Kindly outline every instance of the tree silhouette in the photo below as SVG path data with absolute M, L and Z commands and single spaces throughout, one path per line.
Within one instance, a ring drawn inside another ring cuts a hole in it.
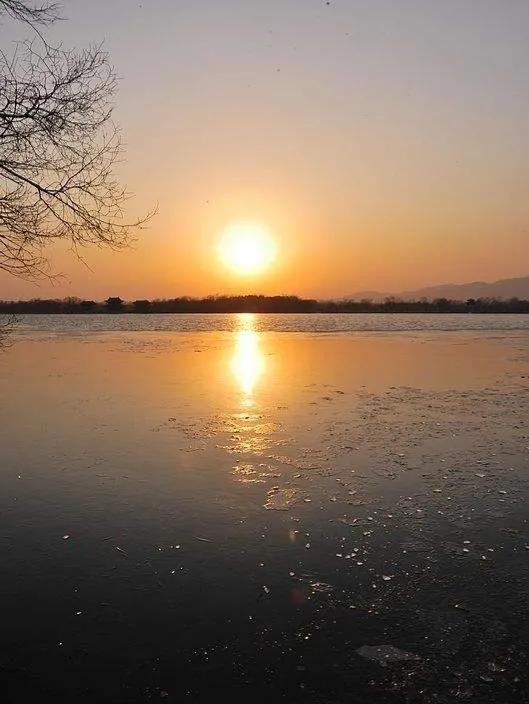
M 129 195 L 113 176 L 113 168 L 122 151 L 119 132 L 112 120 L 112 99 L 116 86 L 115 73 L 106 53 L 98 46 L 78 51 L 49 46 L 42 33 L 42 28 L 58 19 L 57 5 L 48 1 L 36 6 L 28 0 L 0 0 L 0 14 L 8 15 L 29 25 L 34 35 L 33 40 L 18 43 L 12 57 L 0 51 L 0 269 L 24 278 L 39 277 L 51 273 L 45 247 L 57 240 L 67 240 L 78 254 L 80 246 L 93 245 L 121 248 L 129 242 L 134 228 L 141 226 L 150 216 L 129 223 L 122 208 Z
M 4 349 L 10 344 L 11 340 L 11 332 L 16 321 L 16 317 L 13 313 L 8 315 L 0 315 L 0 350 Z
M 139 299 L 132 302 L 134 312 L 143 313 L 150 312 L 151 308 L 151 304 L 149 300 L 143 299 Z
M 124 304 L 123 300 L 119 297 L 109 297 L 105 302 L 106 307 L 108 311 L 113 312 L 118 312 L 123 310 Z
M 8 15 L 18 20 L 24 21 L 33 26 L 47 24 L 54 21 L 59 18 L 59 5 L 53 2 L 47 1 L 40 4 L 31 3 L 26 0 L 0 0 L 0 12 Z
M 62 299 L 37 299 L 17 301 L 0 301 L 0 325 L 3 316 L 26 314 L 82 313 L 142 313 L 146 314 L 191 313 L 215 313 L 226 314 L 246 312 L 259 313 L 319 313 L 323 314 L 374 313 L 394 314 L 413 313 L 446 314 L 450 313 L 465 314 L 479 313 L 486 314 L 529 314 L 529 300 L 513 298 L 509 299 L 480 298 L 464 301 L 444 299 L 429 300 L 425 298 L 417 300 L 404 300 L 389 298 L 384 301 L 360 300 L 324 300 L 306 299 L 291 295 L 275 296 L 253 295 L 236 296 L 210 296 L 206 298 L 194 298 L 186 296 L 168 299 L 140 299 L 128 302 L 118 297 L 111 297 L 104 301 L 84 300 L 73 297 Z

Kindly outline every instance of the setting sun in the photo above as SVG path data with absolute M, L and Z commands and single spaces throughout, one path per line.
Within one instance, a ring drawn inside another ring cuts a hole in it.
M 219 251 L 221 259 L 225 265 L 240 275 L 249 275 L 256 274 L 268 268 L 276 258 L 277 246 L 268 229 L 264 225 L 249 223 L 240 223 L 229 227 L 225 230 L 220 243 Z

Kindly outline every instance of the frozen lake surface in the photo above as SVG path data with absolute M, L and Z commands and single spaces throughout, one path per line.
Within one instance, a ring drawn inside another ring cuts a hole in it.
M 529 330 L 529 314 L 501 314 L 495 315 L 473 314 L 260 314 L 254 316 L 255 331 L 266 332 L 335 332 L 390 331 L 511 330 Z M 237 331 L 241 315 L 227 314 L 98 314 L 78 315 L 55 314 L 51 315 L 21 315 L 19 328 L 23 330 L 59 332 L 95 332 L 160 331 L 183 332 Z
M 8 703 L 60 702 L 107 703 L 245 701 L 376 704 L 477 702 L 481 704 L 528 701 L 529 603 L 529 425 L 529 328 L 527 316 L 28 316 L 23 319 L 11 347 L 0 354 L 0 497 L 1 602 L 3 606 L 0 678 Z

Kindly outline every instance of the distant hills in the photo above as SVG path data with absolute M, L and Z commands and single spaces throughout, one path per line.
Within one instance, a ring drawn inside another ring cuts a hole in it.
M 267 296 L 263 295 L 222 295 L 199 298 L 184 296 L 166 299 L 142 299 L 127 301 L 118 296 L 112 296 L 104 301 L 86 300 L 72 296 L 62 299 L 37 299 L 14 301 L 0 301 L 0 315 L 47 314 L 135 314 L 161 314 L 174 313 L 193 314 L 214 313 L 225 314 L 246 312 L 251 313 L 487 313 L 520 313 L 529 314 L 529 276 L 500 280 L 492 283 L 476 282 L 461 284 L 446 284 L 393 293 L 385 293 L 378 291 L 360 291 L 342 299 L 328 300 L 307 299 L 292 295 Z
M 463 301 L 472 298 L 484 298 L 507 299 L 514 298 L 529 299 L 529 276 L 499 280 L 491 283 L 479 281 L 461 284 L 444 284 L 394 293 L 386 293 L 378 291 L 360 291 L 343 298 L 344 300 L 353 300 L 370 299 L 374 301 L 381 301 L 387 298 L 392 297 L 404 300 L 417 300 L 423 298 L 430 300 L 441 298 Z

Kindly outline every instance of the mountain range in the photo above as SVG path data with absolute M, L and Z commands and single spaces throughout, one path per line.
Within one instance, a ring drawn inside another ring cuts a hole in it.
M 356 292 L 344 298 L 348 300 L 370 299 L 374 301 L 379 301 L 389 297 L 408 300 L 425 298 L 430 300 L 438 298 L 445 298 L 455 300 L 466 300 L 470 298 L 486 298 L 509 299 L 514 297 L 529 300 L 529 276 L 499 280 L 491 283 L 481 281 L 459 284 L 443 284 L 412 290 L 391 293 L 369 290 Z

